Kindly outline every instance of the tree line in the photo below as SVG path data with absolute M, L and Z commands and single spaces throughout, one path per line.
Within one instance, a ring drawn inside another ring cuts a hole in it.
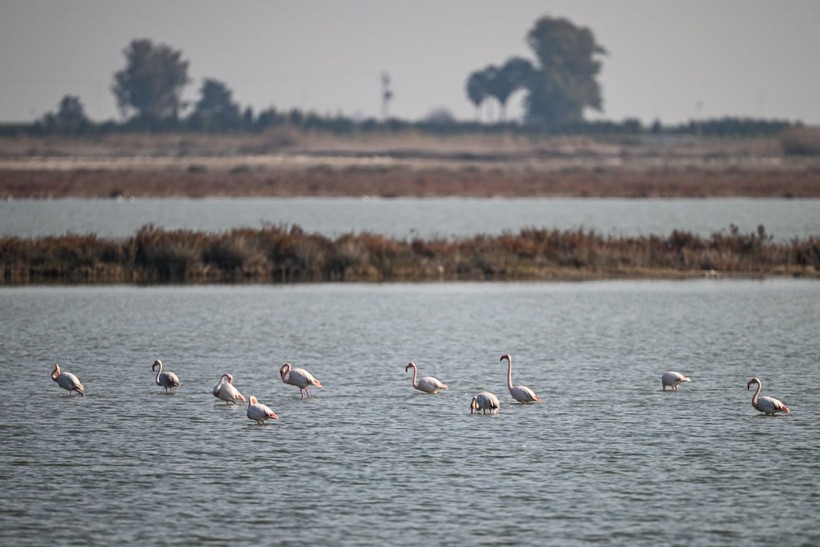
M 188 73 L 189 63 L 179 51 L 166 44 L 156 44 L 147 39 L 134 39 L 123 51 L 126 66 L 114 74 L 111 89 L 123 120 L 96 123 L 88 118 L 80 98 L 74 95 L 64 95 L 54 112 L 50 112 L 32 124 L 0 124 L 0 134 L 88 135 L 127 131 L 260 132 L 285 125 L 308 131 L 316 130 L 345 135 L 352 132 L 418 130 L 434 133 L 501 132 L 582 134 L 687 134 L 725 136 L 775 135 L 794 124 L 784 120 L 766 120 L 730 117 L 666 127 L 657 121 L 646 127 L 637 119 L 626 119 L 621 122 L 584 120 L 585 109 L 602 111 L 603 99 L 597 77 L 606 49 L 596 41 L 592 31 L 562 18 L 541 17 L 525 36 L 536 62 L 515 55 L 499 66 L 490 64 L 467 75 L 464 92 L 477 110 L 475 122 L 459 122 L 445 110 L 439 109 L 418 122 L 393 118 L 356 120 L 342 115 L 328 116 L 296 109 L 280 111 L 273 107 L 257 112 L 236 102 L 229 85 L 215 78 L 205 78 L 200 86 L 198 99 L 190 105 L 181 98 L 191 79 Z M 519 92 L 524 93 L 525 113 L 523 123 L 508 121 L 506 111 L 510 97 Z M 499 115 L 493 123 L 482 123 L 480 110 L 493 102 L 498 105 Z

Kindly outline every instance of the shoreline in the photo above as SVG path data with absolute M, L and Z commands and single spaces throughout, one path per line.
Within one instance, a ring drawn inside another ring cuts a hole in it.
M 675 198 L 748 197 L 820 198 L 820 156 L 788 156 L 780 150 L 776 139 L 750 140 L 735 139 L 621 140 L 612 141 L 555 137 L 532 140 L 507 135 L 448 138 L 385 135 L 382 139 L 330 139 L 326 136 L 302 136 L 296 145 L 272 146 L 263 136 L 249 137 L 172 135 L 130 135 L 97 139 L 0 139 L 0 195 L 9 199 L 25 198 L 210 197 L 575 197 Z

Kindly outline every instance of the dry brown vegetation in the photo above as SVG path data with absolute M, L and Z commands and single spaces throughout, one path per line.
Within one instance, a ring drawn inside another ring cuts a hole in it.
M 723 140 L 684 138 L 638 138 L 602 140 L 583 137 L 531 137 L 504 134 L 443 137 L 419 134 L 372 134 L 340 138 L 321 134 L 307 135 L 281 129 L 264 135 L 211 136 L 199 135 L 113 135 L 98 139 L 0 138 L 0 195 L 18 197 L 207 196 L 475 196 L 705 197 L 728 196 L 775 197 L 820 197 L 820 156 L 787 154 L 784 142 L 777 139 Z
M 299 227 L 267 226 L 260 229 L 239 229 L 217 234 L 187 231 L 167 231 L 148 225 L 126 240 L 106 240 L 91 236 L 70 235 L 32 239 L 9 237 L 0 239 L 0 266 L 3 272 L 3 284 L 56 283 L 185 283 L 231 282 L 274 283 L 333 281 L 535 280 L 572 280 L 612 278 L 723 276 L 820 276 L 820 236 L 776 244 L 762 226 L 754 233 L 742 234 L 735 229 L 704 238 L 679 230 L 668 236 L 606 237 L 593 231 L 528 229 L 499 236 L 478 236 L 452 239 L 398 240 L 374 234 L 349 234 L 333 239 L 303 232 Z

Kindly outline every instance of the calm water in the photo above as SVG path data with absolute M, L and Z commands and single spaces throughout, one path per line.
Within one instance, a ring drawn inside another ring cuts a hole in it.
M 613 235 L 667 234 L 676 229 L 685 229 L 704 236 L 727 229 L 733 223 L 744 232 L 755 231 L 760 223 L 779 240 L 820 234 L 820 199 L 750 199 L 744 198 L 716 199 L 486 199 L 445 198 L 437 199 L 283 198 L 210 198 L 206 199 L 140 199 L 132 201 L 71 199 L 52 200 L 17 200 L 0 203 L 0 234 L 31 237 L 67 233 L 94 233 L 104 237 L 129 237 L 142 226 L 151 223 L 170 229 L 221 231 L 236 227 L 259 227 L 263 222 L 296 224 L 308 231 L 335 237 L 348 232 L 368 231 L 400 238 L 485 234 L 494 234 L 529 227 L 568 229 L 586 228 Z
M 574 284 L 321 285 L 287 286 L 12 288 L 0 289 L 0 377 L 6 394 L 0 422 L 0 544 L 238 543 L 267 544 L 502 544 L 747 545 L 762 541 L 785 545 L 818 544 L 820 504 L 820 283 L 809 281 L 702 281 L 676 282 L 609 282 Z M 244 408 L 228 408 L 209 393 L 223 371 L 233 372 L 237 388 L 274 408 L 282 422 L 260 427 L 246 419 Z M 326 386 L 309 400 L 300 400 L 297 388 L 282 384 L 276 371 L 286 359 L 311 370 Z M 763 379 L 763 390 L 791 406 L 793 416 L 761 417 L 751 406 L 746 383 L 753 374 Z M 513 354 L 513 381 L 531 386 L 545 404 L 522 407 L 508 396 L 501 353 Z M 448 382 L 451 391 L 432 396 L 413 391 L 403 366 L 414 359 L 423 373 Z M 69 397 L 48 378 L 56 359 L 85 383 L 87 397 Z M 172 397 L 153 384 L 151 362 L 158 357 L 182 378 L 182 388 Z M 471 395 L 487 388 L 503 400 L 499 416 L 470 416 L 468 406 Z M 660 391 L 660 374 L 671 368 L 693 377 L 678 393 Z

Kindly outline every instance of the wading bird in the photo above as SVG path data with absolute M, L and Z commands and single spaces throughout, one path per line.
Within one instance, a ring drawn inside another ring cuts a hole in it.
M 747 384 L 747 391 L 754 383 L 758 384 L 756 390 L 752 398 L 752 405 L 755 409 L 768 415 L 774 415 L 779 412 L 791 413 L 790 409 L 787 406 L 777 399 L 766 396 L 759 396 L 762 387 L 762 383 L 759 378 L 753 377 Z
M 416 389 L 429 394 L 434 394 L 441 390 L 448 390 L 448 386 L 437 379 L 435 377 L 429 376 L 422 377 L 418 382 L 416 381 L 417 373 L 417 368 L 414 362 L 410 362 L 405 369 L 406 373 L 411 367 L 413 371 L 412 386 Z
M 519 402 L 524 403 L 541 402 L 541 399 L 529 388 L 523 385 L 515 386 L 512 385 L 511 376 L 511 357 L 509 354 L 501 355 L 500 361 L 507 360 L 508 364 L 507 377 L 507 386 L 512 397 Z
M 70 397 L 73 390 L 76 391 L 82 396 L 84 396 L 85 387 L 74 374 L 67 372 L 62 372 L 58 363 L 57 363 L 51 375 L 51 379 L 57 383 L 59 387 L 68 390 Z
M 322 384 L 310 373 L 304 369 L 298 368 L 293 368 L 289 362 L 286 362 L 279 371 L 282 382 L 299 387 L 300 389 L 300 398 L 304 398 L 304 393 L 306 393 L 307 397 L 311 397 L 309 390 L 310 385 L 323 389 Z
M 236 401 L 245 401 L 245 398 L 232 383 L 233 379 L 232 375 L 228 373 L 224 373 L 220 378 L 220 380 L 213 389 L 214 396 L 226 402 L 226 405 L 232 404 L 240 404 Z
M 176 374 L 170 371 L 164 372 L 162 371 L 163 365 L 160 359 L 156 359 L 152 366 L 152 371 L 158 371 L 155 380 L 156 384 L 165 388 L 166 394 L 170 393 L 173 394 L 173 388 L 181 385 L 179 379 Z
M 671 387 L 672 391 L 678 391 L 678 385 L 685 382 L 691 382 L 690 378 L 689 378 L 678 372 L 672 371 L 667 371 L 662 376 L 662 388 L 665 392 L 667 386 Z
M 271 418 L 279 420 L 279 417 L 267 406 L 259 402 L 255 396 L 250 396 L 248 403 L 247 416 L 250 419 L 255 421 L 260 425 L 264 425 L 266 421 Z
M 472 398 L 470 405 L 471 414 L 476 413 L 480 410 L 485 414 L 488 410 L 492 413 L 497 413 L 500 408 L 500 404 L 498 398 L 493 394 L 489 392 L 481 392 Z

